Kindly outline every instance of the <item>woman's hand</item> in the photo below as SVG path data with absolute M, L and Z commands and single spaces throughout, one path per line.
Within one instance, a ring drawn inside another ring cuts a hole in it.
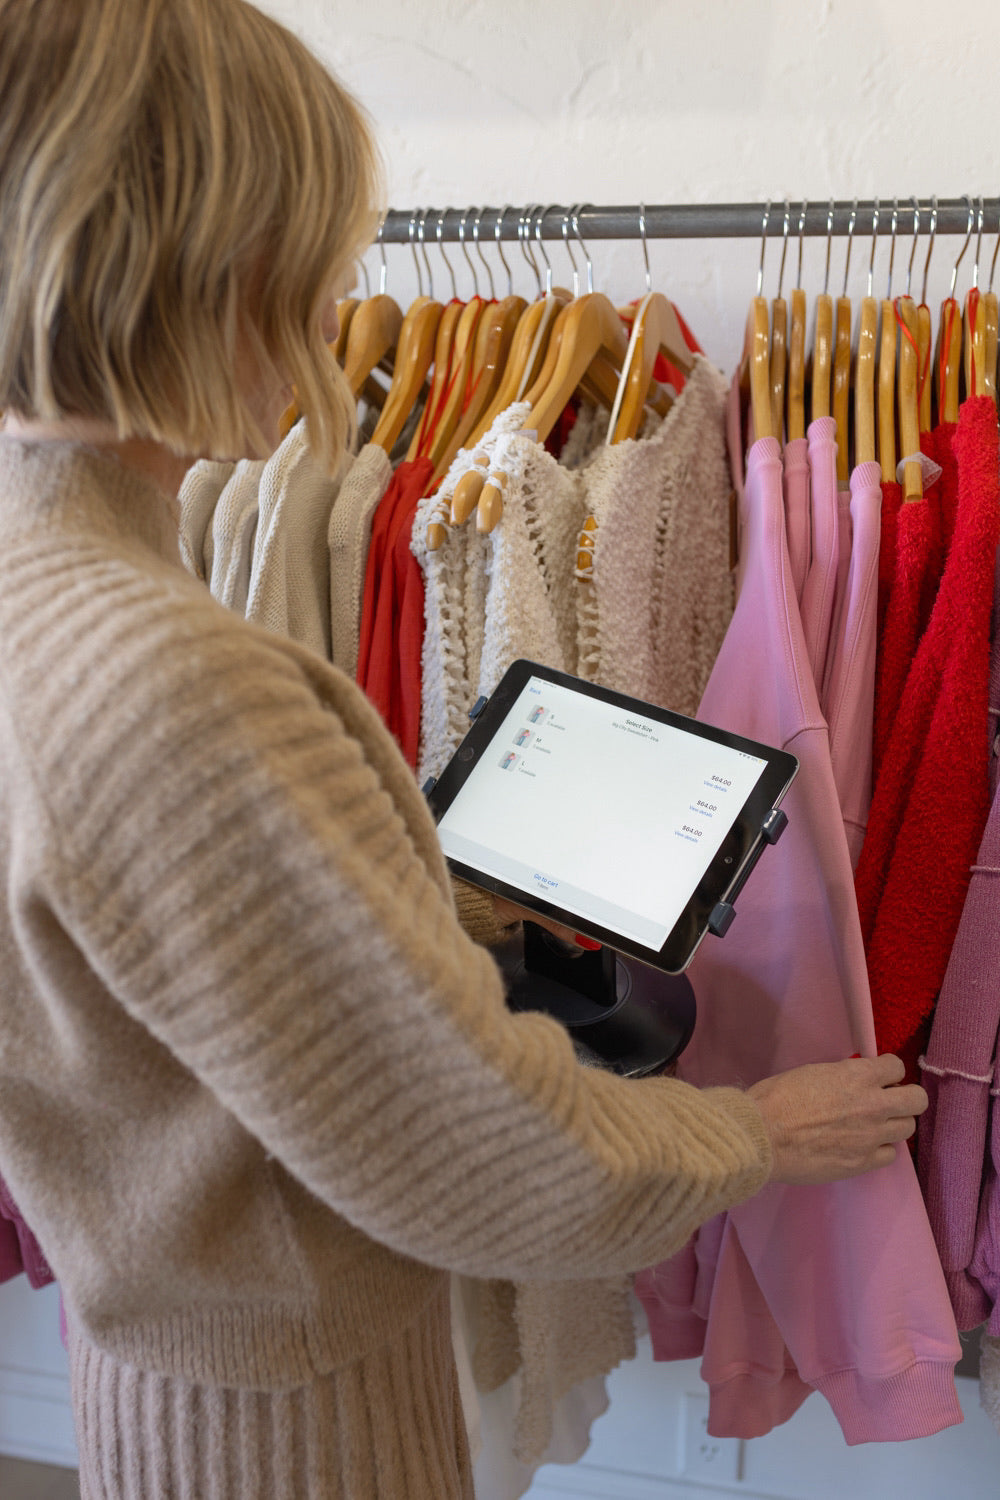
M 523 921 L 530 921 L 543 928 L 565 942 L 580 946 L 588 946 L 587 942 L 582 944 L 572 929 L 557 923 L 544 916 L 521 907 L 499 896 L 493 895 L 494 907 L 498 920 L 505 925 Z
M 854 1176 L 889 1165 L 895 1159 L 898 1143 L 915 1134 L 916 1119 L 928 1106 L 928 1096 L 920 1085 L 902 1085 L 906 1070 L 900 1058 L 887 1053 L 874 1059 L 860 1058 L 833 1063 L 802 1066 L 763 1080 L 748 1090 L 764 1117 L 774 1155 L 772 1181 L 791 1184 L 820 1184 Z

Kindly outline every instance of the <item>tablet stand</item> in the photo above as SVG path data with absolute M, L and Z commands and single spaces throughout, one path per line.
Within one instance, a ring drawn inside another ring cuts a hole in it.
M 537 1011 L 549 1014 L 566 1026 L 582 1059 L 625 1076 L 641 1076 L 662 1071 L 683 1051 L 693 1031 L 696 1011 L 693 989 L 685 975 L 669 975 L 605 948 L 592 952 L 562 941 L 530 921 L 523 922 L 523 930 L 493 952 L 506 978 L 508 1004 L 514 1011 Z

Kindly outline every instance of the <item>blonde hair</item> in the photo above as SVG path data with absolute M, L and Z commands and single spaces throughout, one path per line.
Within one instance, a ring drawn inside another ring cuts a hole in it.
M 232 457 L 270 447 L 246 386 L 272 390 L 294 384 L 315 451 L 332 467 L 348 438 L 353 404 L 321 333 L 321 313 L 335 287 L 373 232 L 381 175 L 370 128 L 358 104 L 292 34 L 242 0 L 0 0 L 0 405 L 28 418 L 89 417 L 112 421 L 120 437 L 153 438 L 181 454 Z

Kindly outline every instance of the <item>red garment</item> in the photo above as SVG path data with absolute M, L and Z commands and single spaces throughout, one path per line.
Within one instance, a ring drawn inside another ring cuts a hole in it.
M 397 739 L 412 768 L 416 767 L 421 685 L 420 677 L 423 622 L 423 584 L 418 565 L 408 549 L 417 504 L 430 483 L 434 466 L 428 457 L 400 463 L 376 511 L 367 561 L 361 620 L 357 680 Z
M 885 618 L 890 598 L 895 569 L 896 545 L 896 535 L 899 513 L 902 503 L 902 490 L 900 484 L 894 480 L 882 482 L 881 529 L 878 574 L 878 599 L 877 638 L 881 642 Z
M 969 876 L 989 810 L 988 776 L 982 751 L 988 719 L 990 629 L 996 549 L 1000 535 L 997 413 L 989 397 L 966 401 L 953 439 L 959 482 L 954 536 L 931 617 L 915 656 L 886 748 L 855 879 L 867 951 L 878 1049 L 891 1051 L 906 1046 L 930 1012 L 939 990 L 962 912 Z

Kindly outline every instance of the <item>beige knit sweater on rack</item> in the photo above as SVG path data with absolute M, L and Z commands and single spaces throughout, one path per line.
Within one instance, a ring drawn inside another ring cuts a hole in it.
M 85 450 L 0 442 L 0 841 L 7 898 L 0 915 L 0 1167 L 60 1280 L 77 1335 L 129 1365 L 198 1382 L 277 1390 L 301 1384 L 395 1342 L 441 1289 L 444 1270 L 521 1280 L 611 1276 L 657 1262 L 683 1243 L 699 1222 L 756 1191 L 769 1172 L 767 1135 L 753 1101 L 733 1089 L 699 1092 L 673 1080 L 624 1081 L 579 1066 L 563 1029 L 543 1016 L 510 1016 L 490 954 L 462 931 L 435 831 L 414 780 L 367 701 L 347 678 L 307 651 L 244 622 L 218 604 L 179 562 L 176 506 L 128 470 Z M 374 1422 L 393 1420 L 389 1393 L 368 1393 Z

